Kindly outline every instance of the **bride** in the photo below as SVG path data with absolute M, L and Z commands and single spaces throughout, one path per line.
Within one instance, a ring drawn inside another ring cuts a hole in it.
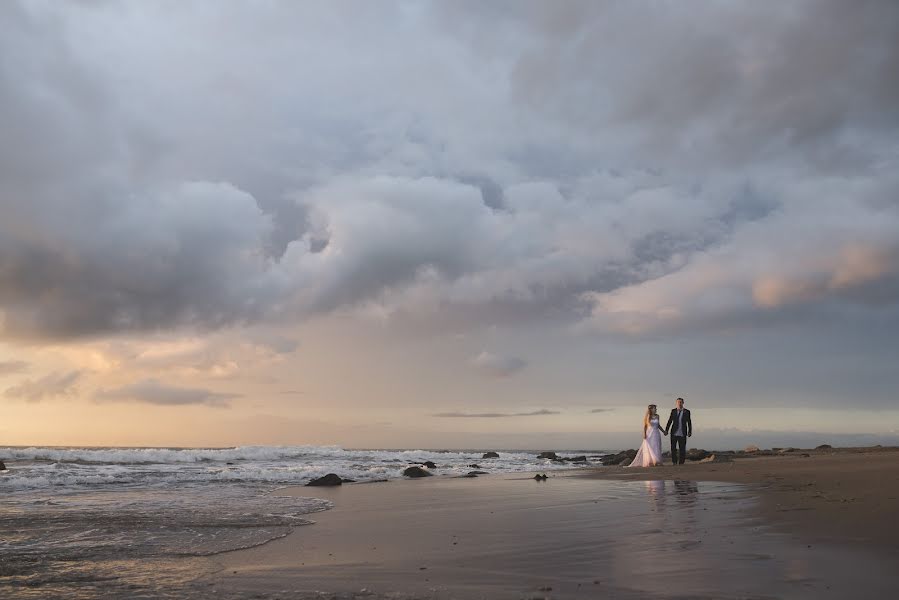
M 661 440 L 661 429 L 656 405 L 652 404 L 648 406 L 643 423 L 643 442 L 632 463 L 627 466 L 634 467 L 641 467 L 656 466 L 662 464 Z

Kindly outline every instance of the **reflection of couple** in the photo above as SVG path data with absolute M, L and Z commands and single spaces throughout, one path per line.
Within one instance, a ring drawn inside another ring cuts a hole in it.
M 650 405 L 644 418 L 643 435 L 643 442 L 630 466 L 646 467 L 660 465 L 662 461 L 661 439 L 662 433 L 667 436 L 671 431 L 671 457 L 673 465 L 684 464 L 686 456 L 686 439 L 692 435 L 692 425 L 690 411 L 684 408 L 684 401 L 681 397 L 676 400 L 676 408 L 672 409 L 668 422 L 663 431 L 661 427 L 656 405 Z

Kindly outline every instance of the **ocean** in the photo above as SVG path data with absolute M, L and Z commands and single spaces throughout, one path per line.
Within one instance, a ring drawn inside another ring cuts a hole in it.
M 0 596 L 25 598 L 160 597 L 160 581 L 168 582 L 166 589 L 176 590 L 209 569 L 208 556 L 264 544 L 312 522 L 315 513 L 330 508 L 330 502 L 313 497 L 315 488 L 310 488 L 310 497 L 296 498 L 278 495 L 278 490 L 330 473 L 359 482 L 399 479 L 407 466 L 428 461 L 436 462 L 435 477 L 464 476 L 476 466 L 492 474 L 569 469 L 598 465 L 599 452 L 564 453 L 559 456 L 588 455 L 589 463 L 560 463 L 538 458 L 535 451 L 499 451 L 499 458 L 483 459 L 483 451 L 387 450 L 354 450 L 331 446 L 250 446 L 229 448 L 142 448 L 0 447 L 0 458 L 8 468 L 0 476 Z

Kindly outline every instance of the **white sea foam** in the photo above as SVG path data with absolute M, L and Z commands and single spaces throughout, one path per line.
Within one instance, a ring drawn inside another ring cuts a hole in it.
M 336 446 L 247 446 L 228 448 L 100 448 L 54 447 L 0 448 L 0 455 L 23 460 L 49 460 L 61 462 L 79 462 L 129 464 L 185 463 L 208 461 L 228 462 L 238 460 L 274 460 L 313 455 L 330 455 L 334 453 L 347 452 Z
M 432 461 L 438 465 L 436 475 L 462 475 L 470 471 L 474 463 L 490 473 L 515 472 L 569 468 L 573 465 L 552 463 L 527 452 L 500 452 L 500 458 L 484 459 L 481 452 L 449 452 L 425 450 L 348 450 L 335 446 L 246 446 L 220 449 L 134 448 L 0 448 L 0 455 L 11 469 L 0 476 L 0 490 L 53 488 L 57 490 L 110 485 L 145 485 L 160 487 L 177 484 L 208 482 L 240 482 L 264 484 L 302 484 L 328 473 L 359 481 L 399 478 L 409 464 Z

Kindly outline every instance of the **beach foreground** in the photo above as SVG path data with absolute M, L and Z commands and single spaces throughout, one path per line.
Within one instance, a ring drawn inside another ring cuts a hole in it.
M 899 582 L 894 565 L 899 555 L 899 530 L 893 517 L 899 492 L 899 452 L 894 448 L 807 452 L 809 456 L 796 455 L 736 459 L 732 462 L 630 470 L 618 467 L 583 470 L 538 482 L 518 474 L 470 479 L 429 478 L 425 480 L 351 485 L 328 489 L 288 488 L 283 494 L 324 498 L 334 503 L 334 509 L 316 515 L 315 522 L 265 546 L 216 557 L 220 570 L 193 583 L 196 594 L 210 593 L 220 597 L 323 598 L 816 598 L 873 597 L 893 591 Z

